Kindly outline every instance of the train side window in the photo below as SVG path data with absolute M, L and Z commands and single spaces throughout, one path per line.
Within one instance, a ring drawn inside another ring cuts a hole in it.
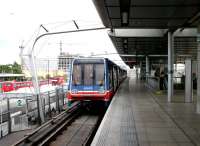
M 104 64 L 96 64 L 95 71 L 96 86 L 97 85 L 102 86 L 104 85 Z
M 114 91 L 117 87 L 117 76 L 116 67 L 113 67 L 113 78 L 114 82 L 113 80 L 114 84 Z
M 80 85 L 81 84 L 82 76 L 81 65 L 74 65 L 73 68 L 73 77 L 72 75 L 73 80 L 73 84 L 76 85 Z
M 113 76 L 112 69 L 113 68 L 109 67 L 109 89 L 112 89 L 113 85 Z

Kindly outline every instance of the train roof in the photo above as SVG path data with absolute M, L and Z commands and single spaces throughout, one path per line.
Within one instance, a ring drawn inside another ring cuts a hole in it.
M 82 57 L 80 58 L 80 57 L 78 57 L 73 59 L 73 64 L 76 60 L 84 60 L 87 61 L 87 63 L 90 63 L 90 62 L 88 62 L 88 60 L 98 60 L 100 64 L 101 61 L 100 60 L 105 60 L 111 63 L 111 64 L 113 64 L 119 67 L 120 69 L 125 70 L 126 70 L 121 67 L 112 61 L 109 58 L 105 58 L 105 57 Z M 84 63 L 84 61 L 83 62 Z M 86 62 L 85 63 L 86 63 Z

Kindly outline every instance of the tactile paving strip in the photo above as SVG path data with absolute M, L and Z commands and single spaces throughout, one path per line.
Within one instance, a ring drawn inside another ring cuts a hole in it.
M 122 146 L 137 146 L 138 144 L 136 131 L 134 123 L 133 114 L 131 104 L 128 97 L 129 95 L 124 93 L 124 95 L 121 91 L 117 93 L 116 94 L 109 107 L 108 110 L 96 135 L 99 139 L 95 138 L 92 144 L 94 146 L 106 146 L 110 145 L 117 146 L 117 145 Z M 126 90 L 127 91 L 126 87 L 127 83 L 122 85 L 122 89 Z M 120 98 L 121 94 L 123 94 L 123 98 Z

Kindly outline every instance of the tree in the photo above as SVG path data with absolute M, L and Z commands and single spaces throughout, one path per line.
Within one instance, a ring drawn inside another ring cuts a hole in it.
M 14 64 L 0 65 L 0 73 L 8 73 L 21 74 L 22 73 L 21 66 L 22 65 L 20 65 L 16 62 L 12 63 Z
M 21 74 L 22 73 L 21 66 L 22 65 L 20 65 L 16 62 L 14 62 L 13 66 L 12 64 L 12 69 L 13 73 L 17 74 Z
M 12 71 L 12 67 L 9 63 L 8 65 L 0 65 L 0 72 L 3 73 L 11 73 Z

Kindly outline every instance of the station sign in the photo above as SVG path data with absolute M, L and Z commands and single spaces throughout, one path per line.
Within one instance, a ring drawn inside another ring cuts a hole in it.
M 20 99 L 19 98 L 16 102 L 17 107 L 21 107 L 23 105 L 23 101 Z

